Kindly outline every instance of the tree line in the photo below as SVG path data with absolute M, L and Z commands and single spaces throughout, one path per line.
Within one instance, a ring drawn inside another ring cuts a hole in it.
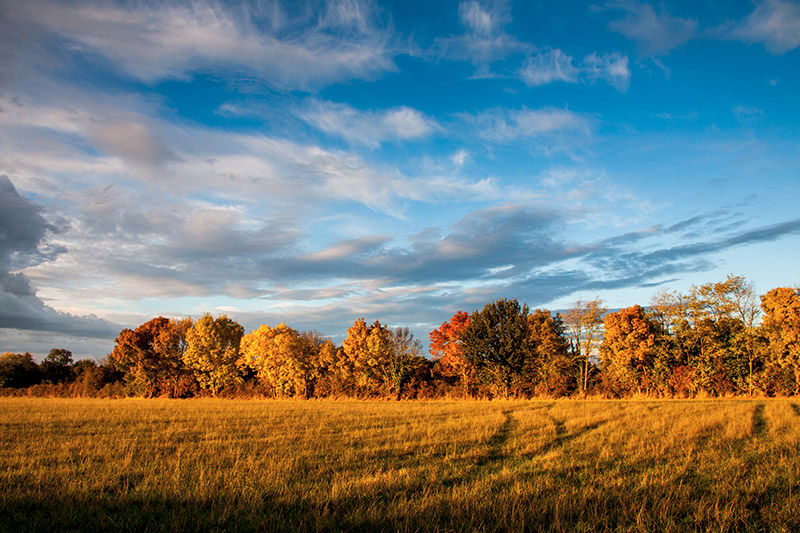
M 638 305 L 609 312 L 600 299 L 581 301 L 562 313 L 530 308 L 514 299 L 498 299 L 471 313 L 459 311 L 430 333 L 430 357 L 423 356 L 421 344 L 407 328 L 391 328 L 377 321 L 369 324 L 361 317 L 349 328 L 341 347 L 316 331 L 298 331 L 284 324 L 261 326 L 250 333 L 230 317 L 205 315 L 198 320 L 158 318 L 119 333 L 112 353 L 98 364 L 90 360 L 73 362 L 70 351 L 55 348 L 38 366 L 29 354 L 4 354 L 0 359 L 0 386 L 17 393 L 38 394 L 158 397 L 225 396 L 257 396 L 285 398 L 355 397 L 370 398 L 628 396 L 679 397 L 738 395 L 800 395 L 800 289 L 780 287 L 758 297 L 751 282 L 740 276 L 729 276 L 725 281 L 692 287 L 687 294 L 663 290 L 656 294 L 646 308 Z

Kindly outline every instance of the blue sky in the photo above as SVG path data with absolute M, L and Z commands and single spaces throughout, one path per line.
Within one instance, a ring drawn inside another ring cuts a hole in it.
M 800 2 L 785 0 L 746 2 L 411 2 L 112 2 L 4 1 L 0 33 L 0 350 L 45 352 L 63 346 L 84 357 L 110 353 L 117 332 L 155 317 L 227 313 L 248 328 L 284 322 L 298 329 L 316 329 L 339 342 L 357 317 L 411 327 L 420 339 L 459 310 L 471 311 L 496 298 L 518 298 L 534 308 L 564 309 L 579 298 L 601 297 L 610 308 L 647 303 L 656 290 L 724 280 L 728 273 L 747 276 L 761 293 L 800 281 Z

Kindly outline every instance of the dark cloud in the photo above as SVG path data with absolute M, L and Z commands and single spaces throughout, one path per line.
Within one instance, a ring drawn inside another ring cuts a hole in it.
M 38 207 L 19 195 L 9 178 L 0 174 L 0 328 L 47 331 L 65 333 L 78 336 L 99 337 L 114 336 L 121 328 L 97 317 L 81 317 L 57 311 L 46 305 L 37 296 L 27 276 L 14 270 L 50 261 L 66 251 L 63 247 L 49 245 L 46 241 L 48 235 L 57 232 L 58 228 L 46 221 Z

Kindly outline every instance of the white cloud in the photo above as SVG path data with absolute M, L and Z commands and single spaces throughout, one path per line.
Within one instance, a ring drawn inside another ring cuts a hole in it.
M 732 26 L 723 27 L 723 31 L 730 38 L 748 43 L 763 43 L 767 51 L 773 54 L 780 55 L 792 50 L 800 46 L 800 3 L 783 0 L 764 0 L 759 2 L 754 11 L 743 21 Z
M 583 62 L 584 70 L 584 75 L 590 80 L 602 80 L 607 82 L 621 92 L 625 92 L 629 86 L 631 74 L 628 65 L 628 58 L 615 52 L 601 56 L 593 53 L 586 57 Z
M 756 118 L 760 117 L 764 115 L 764 111 L 758 107 L 752 106 L 740 105 L 736 105 L 732 110 L 733 114 L 740 119 L 749 119 Z
M 459 3 L 459 18 L 461 22 L 467 29 L 476 34 L 481 35 L 490 35 L 501 29 L 504 24 L 504 19 L 498 11 L 492 12 L 482 6 L 476 1 L 472 0 Z
M 436 40 L 436 48 L 438 55 L 447 59 L 469 61 L 477 67 L 476 77 L 491 77 L 490 67 L 491 63 L 504 59 L 511 54 L 529 50 L 531 46 L 506 33 L 504 27 L 511 19 L 507 6 L 501 1 L 488 6 L 472 0 L 459 3 L 459 19 L 466 32 L 462 34 Z
M 551 108 L 533 109 L 523 108 L 519 110 L 492 109 L 473 115 L 461 115 L 461 118 L 477 128 L 480 137 L 497 142 L 509 142 L 519 138 L 548 139 L 557 139 L 565 135 L 576 135 L 587 138 L 591 133 L 591 125 L 589 120 L 584 116 L 565 109 Z
M 456 153 L 452 155 L 451 160 L 455 165 L 462 168 L 466 161 L 470 158 L 470 152 L 464 149 L 459 149 Z
M 357 154 L 255 133 L 241 134 L 194 126 L 174 124 L 126 110 L 126 95 L 117 95 L 118 101 L 95 101 L 88 95 L 71 95 L 72 105 L 68 110 L 57 104 L 39 105 L 23 100 L 18 104 L 0 99 L 4 112 L 0 113 L 0 139 L 4 148 L 0 153 L 0 162 L 14 180 L 31 190 L 66 201 L 71 192 L 110 181 L 140 188 L 143 184 L 154 194 L 170 196 L 176 190 L 187 195 L 200 195 L 230 202 L 259 203 L 279 210 L 302 204 L 305 209 L 320 212 L 333 208 L 331 202 L 357 202 L 379 212 L 402 218 L 406 201 L 437 202 L 444 198 L 496 198 L 500 193 L 485 180 L 469 181 L 453 177 L 441 172 L 411 178 L 393 167 L 374 166 Z M 435 122 L 416 110 L 399 108 L 377 112 L 363 112 L 338 104 L 318 104 L 317 113 L 318 127 L 366 144 L 392 139 L 416 139 L 441 129 Z M 51 136 L 50 145 L 43 145 L 43 130 Z M 157 173 L 146 165 L 159 164 Z M 101 148 L 105 154 L 86 149 Z
M 643 55 L 652 56 L 666 55 L 673 49 L 690 40 L 697 34 L 698 24 L 696 20 L 673 17 L 663 8 L 657 14 L 652 5 L 639 3 L 635 1 L 623 1 L 613 6 L 626 11 L 626 16 L 622 19 L 610 23 L 609 27 L 612 31 L 619 32 L 635 42 Z
M 297 20 L 304 25 L 298 29 L 276 3 L 273 7 L 281 32 L 270 31 L 256 24 L 245 9 L 238 10 L 203 0 L 189 4 L 156 4 L 128 7 L 90 2 L 68 5 L 48 0 L 34 0 L 24 4 L 24 12 L 29 20 L 68 41 L 80 50 L 105 57 L 112 66 L 142 80 L 151 82 L 167 78 L 180 78 L 197 71 L 230 71 L 257 76 L 281 87 L 309 89 L 331 82 L 357 78 L 370 78 L 381 72 L 394 69 L 389 34 L 372 23 L 361 3 L 351 0 L 342 4 L 337 3 L 313 26 L 304 17 Z
M 412 140 L 426 137 L 442 129 L 435 121 L 417 110 L 406 107 L 400 107 L 379 111 L 362 111 L 345 104 L 312 100 L 297 114 L 304 120 L 322 131 L 342 137 L 350 141 L 377 148 L 381 142 L 392 140 Z
M 165 144 L 154 132 L 154 127 L 137 117 L 130 117 L 126 119 L 97 122 L 91 124 L 88 133 L 88 138 L 92 144 L 135 165 L 154 167 L 166 161 L 171 155 Z
M 521 72 L 521 76 L 524 82 L 529 86 L 539 86 L 548 84 L 559 81 L 571 83 L 577 83 L 581 71 L 572 64 L 573 58 L 563 52 L 559 49 L 549 49 L 529 58 L 526 65 Z
M 618 53 L 608 53 L 600 56 L 595 53 L 589 55 L 577 66 L 573 64 L 573 57 L 558 49 L 549 49 L 528 58 L 526 65 L 520 72 L 521 79 L 529 86 L 538 86 L 557 82 L 578 83 L 582 81 L 594 83 L 599 80 L 605 81 L 623 93 L 628 88 L 631 74 L 628 65 L 628 58 Z

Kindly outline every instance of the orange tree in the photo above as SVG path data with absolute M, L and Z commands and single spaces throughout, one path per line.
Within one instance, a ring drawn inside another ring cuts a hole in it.
M 635 305 L 606 315 L 604 322 L 604 335 L 600 350 L 603 377 L 609 391 L 621 395 L 625 395 L 635 392 L 650 392 L 653 385 L 652 373 L 657 353 L 657 345 L 660 335 L 660 329 L 655 321 L 647 315 L 641 306 Z
M 438 328 L 430 332 L 429 337 L 430 341 L 429 350 L 432 357 L 435 362 L 434 370 L 442 376 L 459 379 L 464 394 L 468 394 L 475 376 L 475 370 L 473 365 L 464 359 L 461 348 L 460 334 L 470 323 L 470 315 L 463 311 L 458 311 L 450 320 L 445 322 Z
M 171 320 L 164 317 L 157 317 L 132 330 L 126 329 L 119 333 L 111 357 L 116 367 L 124 373 L 129 392 L 135 395 L 149 397 L 157 395 L 166 395 L 172 397 L 182 396 L 191 390 L 192 372 L 185 367 L 183 356 L 186 349 L 186 332 L 191 325 L 191 319 Z

